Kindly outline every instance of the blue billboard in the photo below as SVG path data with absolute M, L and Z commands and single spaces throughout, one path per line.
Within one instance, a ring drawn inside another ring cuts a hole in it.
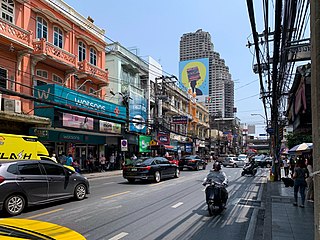
M 130 96 L 131 98 L 129 101 L 129 120 L 130 118 L 129 126 L 129 130 L 132 132 L 136 132 L 145 134 L 147 130 L 147 124 L 146 126 L 147 116 L 147 110 L 148 104 L 146 99 L 142 96 L 136 93 L 131 92 Z
M 201 102 L 205 102 L 205 98 L 208 97 L 209 93 L 209 58 L 203 58 L 199 59 L 196 59 L 184 61 L 181 61 L 179 64 L 180 81 L 187 89 L 191 89 L 193 93 L 196 93 L 197 99 L 197 100 Z

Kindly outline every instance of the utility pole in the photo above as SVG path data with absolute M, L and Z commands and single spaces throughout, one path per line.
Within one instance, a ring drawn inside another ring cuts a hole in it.
M 310 20 L 311 28 L 311 90 L 312 112 L 312 128 L 313 150 L 313 169 L 314 173 L 315 173 L 313 177 L 314 181 L 314 225 L 314 239 L 320 239 L 320 218 L 319 214 L 320 206 L 320 166 L 320 122 L 319 124 L 320 116 L 320 103 L 320 83 L 319 85 L 320 77 L 320 47 L 319 43 L 320 29 L 320 4 L 319 0 L 310 0 L 310 8 L 311 16 Z

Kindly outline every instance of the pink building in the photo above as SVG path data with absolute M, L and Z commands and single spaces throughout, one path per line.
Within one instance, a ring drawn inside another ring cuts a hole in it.
M 56 84 L 100 98 L 105 97 L 105 86 L 109 84 L 108 72 L 105 68 L 105 50 L 104 31 L 96 26 L 91 18 L 86 19 L 63 1 L 33 0 L 6 0 L 1 2 L 0 17 L 0 88 L 2 95 L 0 118 L 0 132 L 5 132 L 23 134 L 28 134 L 29 128 L 39 126 L 47 126 L 51 124 L 49 119 L 34 116 L 34 87 L 47 84 Z

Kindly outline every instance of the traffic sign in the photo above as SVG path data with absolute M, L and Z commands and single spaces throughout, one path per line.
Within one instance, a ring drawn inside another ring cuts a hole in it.
M 272 134 L 274 133 L 274 129 L 272 128 L 267 128 L 266 131 L 267 133 Z

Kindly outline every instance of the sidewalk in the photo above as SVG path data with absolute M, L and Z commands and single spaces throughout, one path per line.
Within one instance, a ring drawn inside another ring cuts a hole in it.
M 263 231 L 263 240 L 285 240 L 289 239 L 302 240 L 314 240 L 314 207 L 312 203 L 306 201 L 304 208 L 293 206 L 293 187 L 285 187 L 282 181 L 278 181 L 274 182 L 268 181 L 266 185 L 265 200 L 265 211 Z M 298 192 L 298 202 L 301 200 Z
M 122 175 L 122 170 L 114 170 L 110 171 L 100 172 L 89 173 L 85 173 L 81 174 L 86 177 L 87 177 L 87 179 L 101 178 L 106 177 L 114 176 L 118 175 Z

